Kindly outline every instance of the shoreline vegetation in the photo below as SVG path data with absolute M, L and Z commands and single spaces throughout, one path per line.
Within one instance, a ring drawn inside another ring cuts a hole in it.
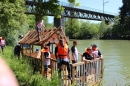
M 56 74 L 55 72 L 53 76 L 52 74 L 52 78 L 51 81 L 46 79 L 46 78 L 42 76 L 43 75 L 38 72 L 37 73 L 33 73 L 33 67 L 32 69 L 31 64 L 29 64 L 28 60 L 24 58 L 22 58 L 19 60 L 18 61 L 18 57 L 14 56 L 13 53 L 13 48 L 10 46 L 6 46 L 4 50 L 4 54 L 3 55 L 0 51 L 0 57 L 2 57 L 10 68 L 11 68 L 15 75 L 20 86 L 44 86 L 42 85 L 47 86 L 57 86 L 60 82 L 60 81 L 57 75 Z

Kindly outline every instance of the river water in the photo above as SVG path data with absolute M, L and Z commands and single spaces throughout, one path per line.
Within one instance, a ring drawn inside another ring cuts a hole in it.
M 83 53 L 84 52 L 86 47 L 91 47 L 91 44 L 97 44 L 98 47 L 104 57 L 104 67 L 105 65 L 104 73 L 103 86 L 124 86 L 128 84 L 130 85 L 130 40 L 78 40 L 78 44 L 77 48 L 79 52 Z M 71 39 L 69 46 L 70 48 L 72 45 L 72 41 Z M 79 58 L 81 58 L 80 56 Z

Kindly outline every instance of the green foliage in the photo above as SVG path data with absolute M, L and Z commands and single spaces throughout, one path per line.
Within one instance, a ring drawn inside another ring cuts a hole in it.
M 20 30 L 21 28 L 25 23 L 26 19 L 26 15 L 24 13 L 26 8 L 25 7 L 25 1 L 23 0 L 2 0 L 4 1 L 0 1 L 0 36 L 4 36 L 6 38 L 6 42 L 7 44 L 11 44 L 11 46 L 14 42 L 16 38 L 17 41 L 17 38 L 15 37 L 17 33 L 16 34 L 17 30 Z
M 68 0 L 68 2 L 75 5 L 76 6 L 80 6 L 80 3 L 77 3 L 76 0 Z
M 23 58 L 25 59 L 22 59 L 18 60 L 17 57 L 16 58 L 13 54 L 13 48 L 8 46 L 5 48 L 4 55 L 1 55 L 1 52 L 0 55 L 1 56 L 2 56 L 6 62 L 13 71 L 15 74 L 18 81 L 20 85 L 21 86 L 55 86 L 59 85 L 60 81 L 57 75 L 57 73 L 54 73 L 54 75 L 52 75 L 52 79 L 50 80 L 48 80 L 39 73 L 37 73 L 33 74 L 33 69 L 29 63 L 27 59 Z
M 66 22 L 65 27 L 66 35 L 70 37 L 71 38 L 76 38 L 81 39 L 92 38 L 93 35 L 98 34 L 99 30 L 99 24 L 94 24 L 87 21 L 88 22 L 81 21 L 83 20 L 73 19 L 68 19 L 64 22 Z
M 50 0 L 43 3 L 43 0 L 33 0 L 38 3 L 37 4 L 35 8 L 36 12 L 35 16 L 36 18 L 35 19 L 37 22 L 42 20 L 43 17 L 48 15 L 48 9 L 50 13 L 51 11 L 52 15 L 53 13 L 55 17 L 60 18 L 61 16 L 61 14 L 64 10 L 63 6 L 62 8 L 60 4 L 59 5 L 59 0 Z
M 123 31 L 123 34 L 121 35 L 129 35 L 130 33 L 130 0 L 123 0 L 123 4 L 121 8 L 120 9 L 120 16 L 121 20 L 120 18 L 120 23 L 123 28 L 122 27 Z M 119 24 L 119 26 L 120 26 L 120 25 Z
M 19 2 L 19 0 L 15 0 L 14 3 L 6 2 L 0 2 L 0 23 L 1 21 L 0 26 L 1 30 L 2 28 L 1 32 L 3 36 L 8 36 L 8 33 L 20 28 L 21 26 L 22 24 L 23 26 L 25 19 L 26 21 L 26 17 L 24 13 L 25 11 L 24 0 L 20 0 Z

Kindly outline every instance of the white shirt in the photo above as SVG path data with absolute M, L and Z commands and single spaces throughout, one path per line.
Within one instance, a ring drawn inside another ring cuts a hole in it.
M 45 58 L 44 53 L 43 56 L 44 65 L 50 65 L 50 60 L 51 56 L 49 51 L 48 53 L 49 53 L 48 57 Z
M 74 58 L 72 57 L 72 60 L 74 60 L 75 57 L 76 62 L 77 60 L 78 62 L 78 51 L 76 47 L 74 46 L 72 46 L 71 51 L 74 55 L 74 57 Z M 73 53 L 72 48 L 74 48 L 74 52 Z

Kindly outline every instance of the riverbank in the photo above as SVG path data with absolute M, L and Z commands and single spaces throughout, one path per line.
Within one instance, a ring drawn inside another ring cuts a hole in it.
M 57 75 L 54 74 L 52 78 L 54 79 L 50 81 L 43 77 L 40 73 L 35 73 L 34 75 L 33 70 L 27 59 L 23 58 L 22 57 L 19 61 L 17 57 L 13 55 L 13 48 L 9 46 L 5 46 L 7 47 L 4 49 L 4 53 L 3 55 L 0 51 L 0 56 L 4 59 L 10 68 L 11 68 L 15 75 L 18 81 L 20 86 L 43 86 L 44 83 L 44 86 L 57 86 L 59 84 L 59 80 Z

